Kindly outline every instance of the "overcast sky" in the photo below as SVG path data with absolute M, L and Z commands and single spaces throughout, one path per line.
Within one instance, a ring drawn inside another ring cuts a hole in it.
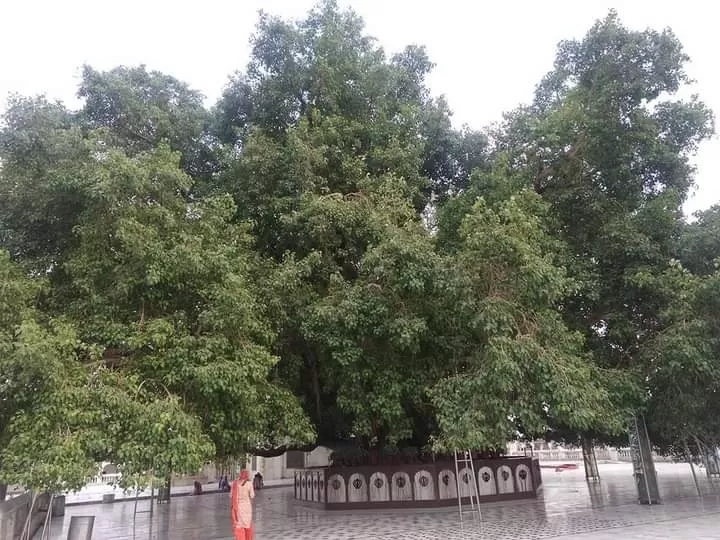
M 720 37 L 714 3 L 699 0 L 671 1 L 667 0 L 611 2 L 597 0 L 493 1 L 449 0 L 420 2 L 408 0 L 340 0 L 341 5 L 350 5 L 364 18 L 369 32 L 391 53 L 402 49 L 407 44 L 425 44 L 437 67 L 429 82 L 434 94 L 445 94 L 455 114 L 454 122 L 480 128 L 501 118 L 503 112 L 531 99 L 535 84 L 552 66 L 556 44 L 563 39 L 582 37 L 596 19 L 604 17 L 610 8 L 615 8 L 626 25 L 636 29 L 672 27 L 692 58 L 689 73 L 697 82 L 693 89 L 715 112 L 720 112 L 720 72 L 717 68 L 717 55 L 720 51 Z M 119 65 L 143 64 L 178 77 L 204 93 L 212 104 L 218 96 L 231 72 L 245 67 L 249 53 L 248 41 L 260 9 L 286 17 L 299 18 L 316 2 L 312 0 L 122 0 L 0 0 L 0 95 L 3 105 L 8 93 L 43 94 L 76 106 L 75 94 L 81 66 L 86 63 L 103 70 Z M 698 190 L 685 207 L 688 214 L 720 201 L 720 141 L 717 137 L 703 145 L 696 159 Z

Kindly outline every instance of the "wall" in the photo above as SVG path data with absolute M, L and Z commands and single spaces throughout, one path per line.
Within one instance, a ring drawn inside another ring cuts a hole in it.
M 0 503 L 0 540 L 14 540 L 20 535 L 25 524 L 32 500 L 32 492 L 28 492 Z M 42 516 L 39 515 L 41 507 L 48 502 L 47 497 L 38 497 L 33 510 L 33 518 L 31 527 L 33 535 L 42 521 Z M 39 499 L 46 499 L 44 502 Z
M 305 467 L 325 467 L 329 466 L 330 462 L 330 455 L 332 454 L 333 450 L 324 446 L 320 446 L 311 452 L 307 453 L 306 452 Z
M 271 458 L 267 458 L 257 457 L 256 462 L 257 471 L 262 474 L 265 482 L 269 481 L 290 480 L 294 478 L 296 469 L 287 467 L 287 453 L 283 455 Z M 329 464 L 329 459 L 332 452 L 330 448 L 320 446 L 309 452 L 305 452 L 304 461 L 304 467 L 327 467 Z
M 287 453 L 271 458 L 265 458 L 258 456 L 248 456 L 248 467 L 253 477 L 256 472 L 262 473 L 265 482 L 276 482 L 293 479 L 295 471 L 307 467 L 325 467 L 329 465 L 329 459 L 332 452 L 330 448 L 320 446 L 309 452 L 303 452 L 304 456 L 299 461 L 300 468 L 287 467 Z M 175 475 L 172 482 L 174 486 L 192 486 L 196 479 L 203 484 L 217 484 L 220 474 L 214 463 L 208 463 L 195 475 Z M 117 479 L 119 474 L 101 474 L 89 481 L 89 485 L 105 485 Z M 103 463 L 101 468 L 107 468 L 108 463 Z M 234 476 L 226 472 L 230 476 Z
M 281 455 L 281 456 L 270 458 L 257 457 L 257 471 L 262 474 L 265 482 L 275 480 L 279 480 L 283 478 L 285 454 Z

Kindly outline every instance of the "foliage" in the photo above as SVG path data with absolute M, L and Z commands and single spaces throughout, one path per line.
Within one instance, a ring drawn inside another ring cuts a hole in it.
M 61 104 L 48 102 L 42 98 L 23 98 L 15 96 L 9 102 L 3 120 L 3 128 L 0 132 L 0 160 L 2 167 L 0 178 L 0 237 L 3 249 L 24 266 L 41 275 L 54 265 L 67 247 L 74 242 L 72 231 L 77 222 L 77 213 L 83 209 L 88 180 L 83 170 L 91 151 L 80 130 L 74 123 L 72 114 Z
M 499 138 L 499 147 L 509 155 L 514 168 L 550 205 L 550 223 L 568 248 L 557 255 L 579 287 L 563 301 L 563 315 L 569 327 L 584 333 L 589 354 L 598 366 L 622 369 L 649 378 L 652 367 L 646 364 L 645 348 L 666 328 L 663 313 L 674 301 L 659 287 L 682 229 L 681 206 L 691 185 L 693 170 L 687 158 L 712 131 L 713 115 L 697 98 L 681 102 L 673 96 L 688 80 L 683 67 L 688 59 L 672 31 L 630 31 L 622 25 L 613 11 L 605 19 L 596 23 L 583 40 L 560 43 L 554 69 L 539 84 L 534 103 L 511 114 Z M 629 401 L 637 403 L 645 398 L 642 390 Z
M 717 359 L 720 352 L 720 328 L 717 321 L 717 310 L 720 305 L 720 273 L 716 272 L 708 276 L 695 276 L 680 266 L 678 262 L 673 262 L 662 277 L 662 286 L 672 301 L 663 313 L 665 328 L 649 345 L 644 352 L 647 363 L 650 367 L 648 411 L 649 427 L 656 443 L 662 448 L 672 450 L 675 446 L 683 449 L 687 443 L 698 452 L 703 445 L 711 448 L 720 444 L 720 427 L 718 420 L 720 373 Z
M 670 447 L 688 439 L 719 442 L 716 405 L 718 337 L 717 207 L 685 224 L 680 209 L 694 181 L 689 156 L 712 131 L 713 116 L 697 97 L 682 102 L 673 96 L 687 82 L 684 51 L 672 32 L 626 30 L 614 13 L 593 26 L 583 40 L 560 43 L 554 69 L 539 83 L 533 103 L 509 113 L 504 124 L 486 132 L 454 128 L 446 99 L 431 95 L 425 81 L 433 66 L 424 47 L 412 46 L 391 57 L 365 32 L 361 18 L 327 0 L 296 23 L 261 14 L 246 71 L 234 73 L 217 104 L 207 111 L 200 94 L 171 76 L 137 67 L 119 67 L 103 73 L 85 66 L 79 92 L 84 104 L 78 112 L 40 98 L 12 98 L 0 134 L 0 449 L 2 480 L 50 490 L 77 489 L 99 459 L 118 462 L 128 485 L 195 469 L 206 459 L 225 461 L 249 451 L 269 455 L 319 442 L 349 441 L 372 459 L 368 447 L 496 450 L 513 437 L 596 438 L 615 441 L 627 416 L 643 411 L 658 442 Z
M 714 273 L 718 268 L 718 258 L 720 258 L 720 205 L 715 205 L 705 211 L 696 213 L 694 222 L 684 225 L 677 246 L 678 257 L 684 267 L 691 271 L 694 275 L 705 276 Z
M 148 72 L 144 66 L 130 67 L 119 66 L 107 72 L 99 72 L 89 66 L 84 66 L 78 96 L 84 99 L 84 106 L 79 115 L 79 123 L 86 129 L 107 128 L 109 146 L 122 148 L 131 155 L 150 150 L 162 142 L 181 154 L 181 165 L 186 172 L 198 179 L 206 177 L 214 171 L 216 166 L 211 139 L 206 135 L 210 117 L 203 105 L 203 96 L 175 78 L 155 71 Z
M 57 287 L 57 298 L 50 300 L 76 320 L 83 320 L 83 340 L 121 351 L 121 366 L 143 379 L 157 381 L 182 398 L 189 410 L 200 417 L 221 458 L 265 443 L 265 436 L 275 440 L 278 431 L 303 443 L 313 433 L 294 404 L 294 398 L 268 381 L 269 371 L 278 360 L 268 350 L 271 339 L 246 273 L 254 258 L 244 226 L 231 223 L 236 209 L 228 196 L 208 197 L 196 203 L 187 203 L 180 193 L 191 181 L 178 166 L 178 156 L 163 146 L 131 158 L 117 152 L 108 152 L 98 164 L 95 187 L 89 207 L 76 229 L 80 247 L 70 252 L 64 268 L 68 277 L 67 287 Z
M 76 331 L 68 323 L 44 319 L 33 307 L 39 285 L 27 279 L 10 261 L 6 253 L 0 252 L 2 313 L 15 315 L 3 319 L 0 343 L 0 400 L 3 404 L 0 421 L 0 478 L 6 483 L 23 485 L 38 490 L 60 491 L 80 489 L 96 472 L 96 461 L 115 457 L 129 475 L 148 470 L 148 459 L 164 460 L 159 466 L 172 462 L 177 471 L 195 471 L 202 463 L 212 447 L 203 434 L 198 420 L 179 409 L 176 399 L 154 401 L 140 398 L 136 382 L 118 373 L 110 373 L 97 363 L 96 350 L 79 341 Z
M 532 436 L 544 434 L 549 421 L 573 426 L 581 430 L 603 427 L 611 433 L 621 430 L 624 404 L 614 402 L 606 387 L 617 374 L 601 371 L 585 358 L 582 335 L 567 329 L 556 307 L 576 286 L 566 276 L 564 270 L 553 264 L 552 240 L 543 226 L 542 216 L 530 212 L 542 208 L 539 197 L 523 190 L 518 195 L 491 206 L 480 198 L 463 221 L 460 231 L 461 242 L 453 262 L 457 282 L 453 297 L 453 324 L 455 333 L 449 372 L 431 391 L 442 433 L 439 444 L 443 449 L 500 447 L 519 432 Z

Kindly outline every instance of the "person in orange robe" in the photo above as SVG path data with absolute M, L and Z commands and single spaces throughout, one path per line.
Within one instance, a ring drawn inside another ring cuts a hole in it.
M 254 540 L 254 529 L 252 519 L 252 500 L 255 496 L 253 484 L 250 480 L 248 470 L 244 469 L 241 472 L 238 480 L 233 481 L 231 491 L 231 515 L 234 535 L 236 540 Z

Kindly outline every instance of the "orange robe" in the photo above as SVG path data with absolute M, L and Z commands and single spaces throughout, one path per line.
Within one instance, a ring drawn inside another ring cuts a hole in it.
M 254 540 L 254 533 L 252 519 L 252 500 L 255 496 L 254 488 L 252 482 L 235 480 L 232 485 L 231 494 L 233 532 L 234 530 L 235 540 Z

